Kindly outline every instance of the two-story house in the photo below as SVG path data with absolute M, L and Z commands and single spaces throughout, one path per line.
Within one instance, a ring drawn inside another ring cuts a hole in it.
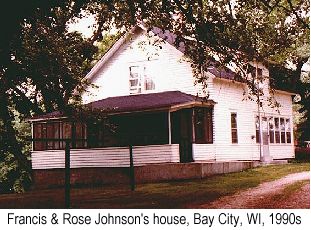
M 269 106 L 269 70 L 261 64 L 256 64 L 257 74 L 266 77 L 262 85 L 264 94 L 260 96 L 261 107 L 253 100 L 247 99 L 243 93 L 249 91 L 246 84 L 232 80 L 234 73 L 228 69 L 219 71 L 211 67 L 204 73 L 207 77 L 207 88 L 195 83 L 191 64 L 183 59 L 183 53 L 167 41 L 162 43 L 160 48 L 149 45 L 145 29 L 137 26 L 128 34 L 115 43 L 87 75 L 86 79 L 98 87 L 88 86 L 82 97 L 83 103 L 94 109 L 106 109 L 109 120 L 114 126 L 113 130 L 102 125 L 73 120 L 58 112 L 32 118 L 33 138 L 48 138 L 49 140 L 33 142 L 32 165 L 34 171 L 41 172 L 64 167 L 64 142 L 50 140 L 54 138 L 70 138 L 74 140 L 71 145 L 71 166 L 77 170 L 92 169 L 95 175 L 102 169 L 111 167 L 118 168 L 127 167 L 129 163 L 128 144 L 133 145 L 134 161 L 135 166 L 162 164 L 196 162 L 214 162 L 255 161 L 269 162 L 273 160 L 282 160 L 294 157 L 293 131 L 292 94 L 281 90 L 274 90 L 274 98 L 281 106 L 277 109 Z

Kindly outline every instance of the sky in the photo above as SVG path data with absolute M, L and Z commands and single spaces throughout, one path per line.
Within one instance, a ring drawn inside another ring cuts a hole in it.
M 81 32 L 86 38 L 90 38 L 92 36 L 94 29 L 93 25 L 95 24 L 95 19 L 94 15 L 89 15 L 91 16 L 84 17 L 80 19 L 78 19 L 76 23 L 74 23 L 68 24 L 69 30 L 69 32 L 76 31 Z
M 77 20 L 76 23 L 72 23 L 68 25 L 69 27 L 69 31 L 77 31 L 82 33 L 86 38 L 90 38 L 92 35 L 94 31 L 95 17 L 94 15 L 90 15 L 86 17 L 84 17 L 82 18 Z M 310 71 L 310 62 L 306 62 L 308 63 L 305 63 L 302 69 L 304 71 Z M 110 33 L 116 33 L 116 31 L 115 30 L 111 30 Z
M 82 33 L 86 38 L 90 38 L 93 34 L 94 30 L 95 19 L 95 15 L 89 15 L 77 20 L 76 23 L 74 23 L 68 24 L 69 30 L 69 32 L 77 31 Z M 111 34 L 115 34 L 119 31 L 118 30 L 113 28 L 108 32 Z

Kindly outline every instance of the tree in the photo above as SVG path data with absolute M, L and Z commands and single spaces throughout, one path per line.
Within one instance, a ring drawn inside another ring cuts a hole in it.
M 119 33 L 121 32 L 115 34 L 105 33 L 103 36 L 102 40 L 97 43 L 96 46 L 98 47 L 98 51 L 96 53 L 93 58 L 93 63 L 95 63 L 100 60 L 105 53 L 110 49 L 119 38 L 121 38 L 122 34 L 123 33 Z
M 8 191 L 12 189 L 19 191 L 25 181 L 27 185 L 26 174 L 30 172 L 29 151 L 25 151 L 25 139 L 18 139 L 20 128 L 16 129 L 16 120 L 22 120 L 34 113 L 38 114 L 66 107 L 76 86 L 89 69 L 89 63 L 97 49 L 91 42 L 83 38 L 80 33 L 70 33 L 66 30 L 68 21 L 77 16 L 81 9 L 78 3 L 72 6 L 70 1 L 51 1 L 44 4 L 40 1 L 34 1 L 31 5 L 27 2 L 16 2 L 12 1 L 7 11 L 17 13 L 11 15 L 1 14 L 1 23 L 6 23 L 3 27 L 3 34 L 0 45 L 0 115 L 0 153 L 1 169 L 0 179 L 1 187 Z

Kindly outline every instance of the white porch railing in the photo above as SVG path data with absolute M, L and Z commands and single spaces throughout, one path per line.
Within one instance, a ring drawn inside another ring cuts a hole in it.
M 71 168 L 96 167 L 129 167 L 129 147 L 110 147 L 106 148 L 80 149 L 70 149 L 70 156 Z M 179 144 L 167 144 L 165 145 L 133 146 L 133 157 L 135 166 L 158 163 L 168 163 L 179 162 Z M 44 169 L 65 168 L 65 150 L 46 150 L 44 151 L 32 151 L 32 169 Z

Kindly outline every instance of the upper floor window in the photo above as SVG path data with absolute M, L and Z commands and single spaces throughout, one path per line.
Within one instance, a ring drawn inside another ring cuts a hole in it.
M 238 139 L 237 124 L 237 114 L 235 113 L 231 113 L 231 129 L 232 143 L 238 143 Z
M 129 68 L 130 72 L 129 81 L 130 93 L 141 93 L 142 89 L 141 77 L 140 70 L 139 66 L 130 66 Z
M 155 85 L 154 80 L 151 74 L 149 72 L 148 74 L 147 67 L 145 66 L 140 66 L 136 65 L 138 66 L 130 66 L 129 69 L 130 73 L 129 78 L 129 86 L 130 94 L 138 94 L 146 91 L 150 91 L 155 89 Z

